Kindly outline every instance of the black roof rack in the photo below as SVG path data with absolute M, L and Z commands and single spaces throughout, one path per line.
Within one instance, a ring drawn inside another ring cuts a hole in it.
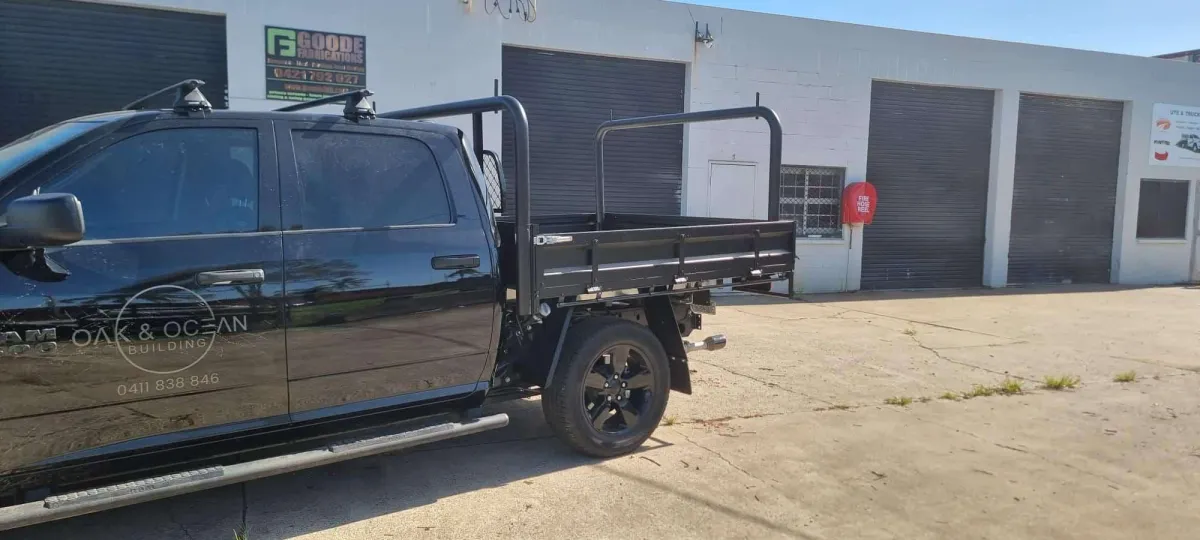
M 291 112 L 303 110 L 337 102 L 344 100 L 345 104 L 343 111 L 343 116 L 350 120 L 356 121 L 364 119 L 374 119 L 376 115 L 371 103 L 367 98 L 374 94 L 369 89 L 361 89 L 282 107 L 274 110 L 280 112 Z
M 211 111 L 212 106 L 199 89 L 205 82 L 198 79 L 188 79 L 158 90 L 126 105 L 122 110 L 138 110 L 143 109 L 148 101 L 174 90 L 176 91 L 176 97 L 172 107 L 175 112 L 182 114 L 193 112 Z

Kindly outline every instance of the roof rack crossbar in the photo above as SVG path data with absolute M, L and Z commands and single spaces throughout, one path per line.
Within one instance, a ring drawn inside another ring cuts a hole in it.
M 184 112 L 192 110 L 211 109 L 211 105 L 198 89 L 206 83 L 198 79 L 187 79 L 161 89 L 140 98 L 124 106 L 121 110 L 138 110 L 143 109 L 148 101 L 155 98 L 166 94 L 172 91 L 176 91 L 176 100 L 172 107 L 178 111 Z
M 333 103 L 344 102 L 343 116 L 351 120 L 357 120 L 365 118 L 374 118 L 375 114 L 371 103 L 366 99 L 375 94 L 367 89 L 360 89 L 289 105 L 274 110 L 278 112 L 295 112 Z

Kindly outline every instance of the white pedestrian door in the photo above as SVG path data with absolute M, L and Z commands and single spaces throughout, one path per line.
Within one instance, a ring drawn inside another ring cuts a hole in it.
M 707 217 L 715 217 L 749 219 L 757 218 L 755 198 L 756 163 L 726 163 L 712 162 L 710 166 L 710 176 L 708 190 Z

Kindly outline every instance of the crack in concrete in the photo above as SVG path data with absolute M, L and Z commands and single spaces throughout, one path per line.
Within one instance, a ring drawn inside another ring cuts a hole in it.
M 1140 358 L 1128 357 L 1116 355 L 1106 355 L 1110 358 L 1135 362 L 1161 367 L 1183 371 L 1193 374 L 1200 374 L 1200 367 L 1182 366 Z
M 979 370 L 994 374 L 1017 379 L 1029 382 L 1038 382 L 1033 379 L 1005 372 L 998 371 L 968 363 L 951 359 L 942 354 L 940 351 L 921 342 L 915 335 L 909 334 L 908 336 L 918 347 L 935 355 L 939 359 L 954 364 Z
M 839 318 L 850 310 L 844 310 L 832 315 L 807 317 L 781 317 L 748 311 L 730 306 L 721 306 L 722 308 L 731 310 L 754 317 L 759 317 L 774 320 L 787 322 L 822 319 L 834 319 Z
M 707 419 L 700 418 L 677 422 L 678 425 L 717 423 L 735 420 L 740 420 L 779 416 L 789 414 L 785 412 L 776 412 L 772 413 L 760 413 L 744 415 L 729 416 Z
M 697 363 L 720 369 L 728 373 L 746 378 L 767 386 L 778 389 L 829 405 L 836 405 L 832 402 L 811 396 L 802 392 L 785 387 L 772 382 L 763 380 L 743 373 L 737 372 L 719 365 L 690 358 L 690 362 Z
M 853 309 L 847 309 L 841 313 L 852 312 L 903 321 L 914 324 L 918 324 L 943 329 L 956 331 L 1007 340 L 1013 340 L 1013 338 L 974 330 L 954 327 L 952 326 L 906 318 L 897 316 Z
M 733 463 L 719 452 L 698 443 L 686 435 L 685 433 L 679 432 L 680 436 L 695 446 L 704 450 L 714 455 L 719 459 L 740 472 L 753 479 L 766 485 L 768 484 L 761 479 L 739 466 Z
M 995 442 L 985 437 L 979 435 L 967 430 L 959 429 L 913 415 L 916 420 L 967 435 L 982 442 L 988 443 L 1000 448 L 1007 450 L 1030 455 L 1050 464 L 1060 466 L 1103 481 L 1110 485 L 1121 485 L 1121 483 L 1094 472 L 1082 468 L 1072 464 L 1055 460 L 1039 453 L 1031 450 L 1019 448 Z
M 1029 341 L 1025 340 L 1012 341 L 1014 342 L 1004 343 L 974 345 L 950 346 L 939 347 L 938 349 L 943 350 L 972 349 L 970 348 L 994 348 L 1031 343 Z
M 248 509 L 248 503 L 247 484 L 243 481 L 240 485 L 241 489 L 241 497 L 242 501 L 241 510 L 241 524 L 239 530 L 235 536 L 240 540 L 248 539 L 248 533 L 249 529 L 247 521 Z
M 186 539 L 190 540 L 194 540 L 194 537 L 191 535 L 189 530 L 181 523 L 177 519 L 173 510 L 169 508 L 168 511 L 168 518 L 172 524 L 176 525 L 183 534 Z

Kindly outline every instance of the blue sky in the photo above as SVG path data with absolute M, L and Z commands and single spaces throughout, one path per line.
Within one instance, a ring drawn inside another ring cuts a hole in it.
M 1198 0 L 1169 0 L 1157 2 L 1130 0 L 687 0 L 690 3 L 929 32 L 1058 46 L 1147 56 L 1200 48 L 1200 3 L 1192 4 Z

